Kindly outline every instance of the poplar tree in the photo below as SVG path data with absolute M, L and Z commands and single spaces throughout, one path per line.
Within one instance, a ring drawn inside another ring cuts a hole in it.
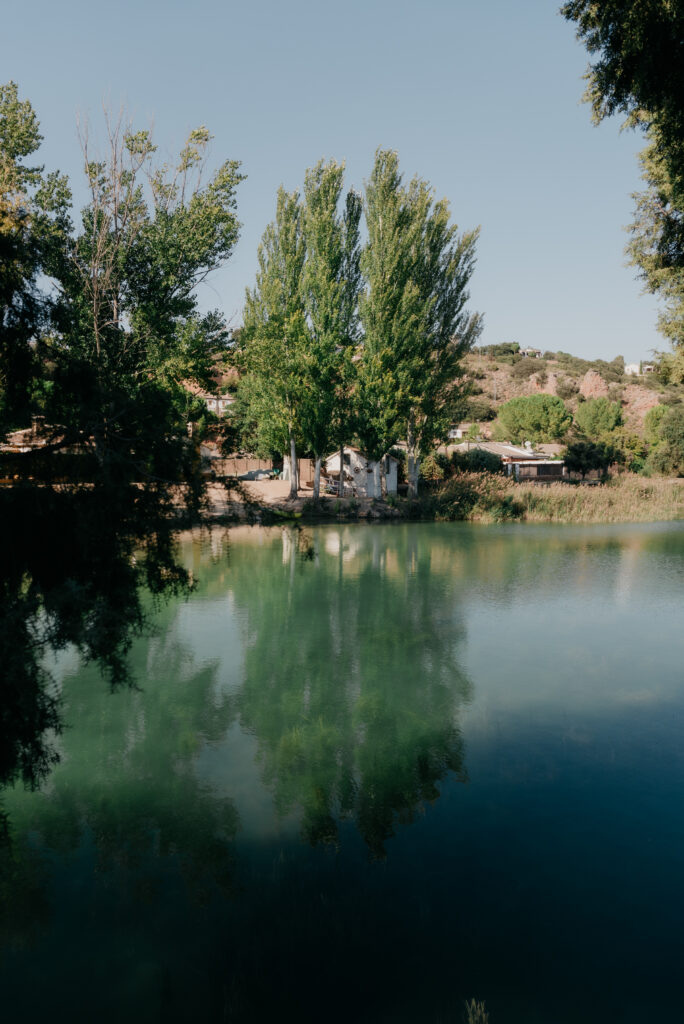
M 409 495 L 417 494 L 419 457 L 430 452 L 436 439 L 445 435 L 457 403 L 464 395 L 462 360 L 481 332 L 482 316 L 464 310 L 469 297 L 467 286 L 473 271 L 478 229 L 459 235 L 456 225 L 451 225 L 448 201 L 436 201 L 430 185 L 417 177 L 404 187 L 395 152 L 377 151 L 373 172 L 366 188 L 366 215 L 369 239 L 361 261 L 368 285 L 361 302 L 361 315 L 365 333 L 360 392 L 363 441 L 373 459 L 381 458 L 403 433 L 407 443 Z
M 278 190 L 275 220 L 266 228 L 258 250 L 259 267 L 255 288 L 247 290 L 244 317 L 244 363 L 246 374 L 242 388 L 257 428 L 260 446 L 290 452 L 290 497 L 297 497 L 297 445 L 301 438 L 302 409 L 304 402 L 305 357 L 308 335 L 303 299 L 302 275 L 304 270 L 305 252 L 300 196 L 298 192 L 287 193 L 282 187 Z
M 315 455 L 314 500 L 319 500 L 321 458 L 333 440 L 340 444 L 342 453 L 345 441 L 349 440 L 351 391 L 353 376 L 352 349 L 358 338 L 357 302 L 360 283 L 359 223 L 361 212 L 361 198 L 351 191 L 347 194 L 344 211 L 340 211 L 344 166 L 333 162 L 326 164 L 321 160 L 305 177 L 303 226 L 306 249 L 306 260 L 303 276 L 303 297 L 309 332 L 308 343 L 304 358 L 305 373 L 302 412 L 305 439 Z M 343 458 L 341 453 L 340 494 L 343 486 Z
M 365 287 L 359 302 L 363 339 L 358 379 L 357 400 L 358 414 L 357 431 L 361 444 L 369 458 L 377 464 L 398 439 L 400 431 L 400 416 L 397 387 L 397 354 L 402 348 L 408 324 L 406 296 L 408 282 L 406 242 L 409 218 L 403 195 L 397 155 L 391 152 L 377 150 L 372 172 L 365 189 L 364 208 L 368 238 L 361 256 L 361 264 Z

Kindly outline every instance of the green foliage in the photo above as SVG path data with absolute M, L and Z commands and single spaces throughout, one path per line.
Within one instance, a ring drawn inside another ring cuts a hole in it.
M 666 406 L 662 405 L 657 405 L 647 411 L 644 420 L 644 424 L 646 440 L 655 445 L 660 439 L 660 426 L 664 417 L 666 416 L 668 411 Z
M 482 354 L 492 357 L 497 357 L 515 355 L 519 354 L 520 346 L 517 342 L 510 342 L 478 347 L 477 351 Z
M 684 8 L 679 0 L 605 0 L 600 5 L 590 0 L 573 0 L 564 4 L 561 13 L 578 24 L 578 35 L 596 58 L 589 68 L 586 98 L 591 102 L 596 121 L 619 111 L 628 114 L 628 124 L 642 128 L 650 143 L 640 156 L 647 190 L 635 196 L 637 204 L 628 252 L 634 264 L 638 266 L 648 290 L 660 294 L 666 301 L 666 310 L 659 318 L 659 329 L 676 345 L 684 344 L 684 66 L 681 55 L 684 44 Z
M 597 470 L 605 473 L 610 465 L 617 461 L 622 461 L 620 453 L 614 446 L 601 442 L 577 441 L 568 444 L 564 456 L 565 465 L 570 472 L 579 472 L 583 479 L 590 470 Z
M 617 429 L 611 434 L 610 443 L 614 444 L 620 454 L 620 461 L 624 464 L 627 470 L 632 473 L 641 473 L 644 469 L 648 452 L 648 445 L 639 435 L 631 433 L 623 427 Z
M 9 428 L 27 425 L 32 408 L 32 396 L 39 392 L 44 399 L 49 392 L 39 384 L 41 373 L 38 345 L 43 334 L 49 333 L 55 314 L 54 294 L 41 287 L 41 278 L 50 274 L 65 246 L 70 223 L 68 214 L 71 198 L 66 179 L 55 173 L 45 175 L 41 167 L 27 166 L 24 161 L 37 151 L 42 140 L 36 115 L 28 100 L 20 100 L 16 84 L 11 82 L 0 88 L 0 436 Z
M 556 393 L 561 399 L 566 400 L 571 398 L 578 394 L 579 390 L 579 385 L 576 380 L 570 377 L 564 377 L 558 379 L 556 383 Z
M 630 229 L 631 237 L 627 250 L 631 262 L 638 267 L 647 291 L 658 295 L 665 301 L 665 308 L 658 316 L 658 329 L 677 348 L 684 346 L 684 180 L 674 182 L 658 132 L 653 127 L 649 133 L 650 143 L 640 155 L 643 179 L 647 186 L 645 191 L 635 194 L 636 208 L 635 217 Z M 684 377 L 684 364 L 680 355 L 668 368 L 680 382 Z
M 0 431 L 10 426 L 28 426 L 29 414 L 40 411 L 54 428 L 48 438 L 51 453 L 70 448 L 88 467 L 89 479 L 115 506 L 131 485 L 139 508 L 145 508 L 150 522 L 169 514 L 171 484 L 182 489 L 190 510 L 196 510 L 202 491 L 199 454 L 186 435 L 191 402 L 183 385 L 188 381 L 211 388 L 216 365 L 225 355 L 229 334 L 220 313 L 199 314 L 195 287 L 229 258 L 239 235 L 234 196 L 241 178 L 236 161 L 226 161 L 205 182 L 202 171 L 210 136 L 205 127 L 192 132 L 174 167 L 157 166 L 151 134 L 107 119 L 107 153 L 94 159 L 87 136 L 81 139 L 88 196 L 78 228 L 70 220 L 71 197 L 66 179 L 23 164 L 41 143 L 36 117 L 28 101 L 20 101 L 15 84 L 0 87 L 0 304 L 3 330 L 0 334 Z M 20 475 L 30 476 L 35 453 L 28 452 Z
M 324 455 L 332 445 L 338 447 L 349 440 L 352 427 L 352 395 L 356 374 L 352 360 L 353 348 L 359 337 L 358 314 L 358 296 L 361 282 L 360 269 L 359 223 L 361 214 L 361 198 L 353 191 L 348 193 L 341 212 L 344 167 L 333 162 L 326 165 L 322 161 L 306 173 L 304 191 L 303 228 L 306 253 L 302 282 L 309 337 L 305 368 L 307 387 L 301 412 L 305 443 L 316 455 Z
M 519 442 L 527 440 L 543 442 L 556 441 L 563 437 L 572 423 L 572 417 L 561 399 L 557 397 L 543 394 L 517 397 L 506 402 L 499 410 L 499 422 L 502 430 L 509 439 Z
M 684 406 L 680 405 L 668 409 L 653 428 L 657 438 L 647 460 L 647 469 L 662 475 L 677 476 L 684 476 Z
M 657 363 L 657 373 L 652 375 L 657 379 L 653 382 L 658 386 L 680 386 L 684 384 L 684 346 L 680 346 L 672 353 L 661 353 Z
M 545 371 L 547 365 L 544 361 L 528 357 L 524 357 L 513 365 L 511 376 L 514 380 L 519 381 L 528 380 L 533 374 Z
M 288 193 L 281 187 L 278 192 L 275 220 L 267 227 L 258 250 L 259 269 L 254 289 L 247 291 L 244 315 L 244 329 L 241 335 L 239 361 L 244 373 L 239 392 L 249 409 L 256 428 L 255 447 L 259 452 L 288 451 L 292 439 L 301 440 L 300 413 L 304 395 L 304 368 L 308 346 L 308 335 L 302 285 L 306 249 L 303 235 L 302 214 L 299 192 Z
M 574 418 L 575 426 L 587 437 L 591 439 L 597 439 L 611 432 L 622 423 L 622 417 L 621 406 L 616 402 L 610 402 L 606 397 L 592 398 L 578 405 Z
M 451 460 L 453 470 L 462 473 L 490 473 L 499 474 L 503 473 L 503 463 L 501 457 L 484 449 L 472 448 L 467 451 L 452 451 Z
M 479 422 L 492 421 L 496 416 L 496 410 L 486 399 L 477 397 L 468 397 L 464 413 L 465 419 L 472 420 Z
M 404 186 L 396 153 L 379 150 L 366 189 L 365 205 L 368 239 L 361 261 L 368 285 L 359 305 L 364 337 L 360 371 L 359 406 L 361 417 L 359 430 L 363 446 L 374 457 L 380 457 L 405 431 L 409 454 L 409 489 L 414 492 L 417 485 L 416 455 L 429 453 L 436 438 L 446 436 L 455 408 L 465 392 L 462 361 L 481 331 L 481 315 L 466 313 L 465 306 L 469 297 L 467 286 L 474 268 L 477 230 L 458 235 L 456 226 L 450 224 L 450 212 L 446 200 L 435 201 L 433 191 L 427 183 L 417 177 Z

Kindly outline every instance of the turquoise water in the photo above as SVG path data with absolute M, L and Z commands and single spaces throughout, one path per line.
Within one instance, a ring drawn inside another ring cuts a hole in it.
M 199 581 L 195 593 L 155 610 L 153 631 L 135 644 L 131 657 L 139 689 L 110 692 L 97 673 L 68 650 L 53 661 L 66 727 L 56 742 L 62 759 L 37 793 L 15 788 L 2 794 L 13 844 L 0 852 L 0 984 L 4 1021 L 462 1021 L 464 999 L 485 999 L 492 1023 L 677 1021 L 684 1013 L 680 972 L 684 887 L 684 532 L 682 524 L 576 527 L 423 525 L 242 529 L 184 538 L 183 559 Z

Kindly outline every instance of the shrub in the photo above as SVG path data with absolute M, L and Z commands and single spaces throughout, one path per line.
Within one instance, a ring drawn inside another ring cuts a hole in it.
M 579 384 L 577 380 L 568 376 L 566 376 L 558 379 L 556 383 L 556 393 L 561 399 L 566 400 L 579 393 Z
M 483 472 L 492 473 L 503 473 L 503 462 L 499 456 L 484 449 L 473 448 L 468 451 L 459 452 L 454 450 L 451 457 L 451 463 L 454 470 L 463 473 Z
M 580 472 L 583 479 L 590 470 L 598 470 L 605 473 L 611 464 L 622 459 L 621 454 L 611 445 L 600 442 L 578 441 L 568 445 L 564 456 L 565 464 L 570 472 Z
M 620 405 L 616 402 L 610 402 L 605 396 L 600 398 L 590 399 L 578 405 L 575 415 L 575 424 L 587 437 L 596 439 L 610 432 L 622 423 L 622 413 Z
M 667 413 L 667 407 L 663 405 L 657 405 L 650 409 L 646 414 L 644 421 L 645 434 L 646 438 L 649 442 L 657 444 L 660 439 L 660 426 L 664 417 Z
M 445 474 L 445 470 L 449 465 L 448 457 L 440 453 L 430 453 L 420 460 L 420 477 L 425 480 L 435 481 L 444 479 Z
M 496 410 L 487 400 L 475 397 L 477 398 L 469 398 L 467 404 L 465 412 L 465 417 L 478 422 L 491 421 L 496 417 Z
M 527 380 L 535 373 L 544 369 L 546 364 L 540 360 L 528 357 L 524 357 L 513 366 L 511 373 L 512 378 L 517 381 Z
M 539 441 L 554 441 L 563 437 L 572 423 L 572 416 L 561 399 L 557 397 L 543 394 L 536 394 L 511 399 L 499 409 L 499 421 L 503 430 L 511 439 L 519 442 L 524 440 Z

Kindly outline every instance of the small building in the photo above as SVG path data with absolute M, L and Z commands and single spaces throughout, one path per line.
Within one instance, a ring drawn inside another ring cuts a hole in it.
M 519 349 L 520 355 L 530 358 L 542 359 L 542 353 L 540 349 L 529 347 Z
M 640 363 L 631 363 L 625 365 L 624 372 L 626 376 L 640 376 L 650 374 L 655 372 L 656 368 L 654 364 Z
M 448 440 L 457 440 L 464 439 L 473 425 L 471 422 L 465 422 L 454 426 L 448 431 Z
M 344 487 L 350 491 L 352 495 L 360 497 L 381 498 L 380 464 L 368 458 L 357 448 L 345 446 L 343 450 L 343 471 Z M 397 494 L 398 481 L 398 462 L 393 456 L 385 456 L 383 461 L 386 479 L 387 493 Z M 324 460 L 325 473 L 328 477 L 339 480 L 340 466 L 340 451 L 335 451 Z
M 550 480 L 567 478 L 567 470 L 562 459 L 535 449 L 527 441 L 522 447 L 505 442 L 481 441 L 467 441 L 455 447 L 456 451 L 463 453 L 474 449 L 486 451 L 501 458 L 506 474 L 518 480 Z M 556 446 L 542 446 L 547 448 Z
M 234 396 L 227 394 L 213 394 L 203 391 L 198 391 L 196 396 L 204 401 L 209 411 L 221 418 L 225 416 L 229 408 L 235 401 Z

